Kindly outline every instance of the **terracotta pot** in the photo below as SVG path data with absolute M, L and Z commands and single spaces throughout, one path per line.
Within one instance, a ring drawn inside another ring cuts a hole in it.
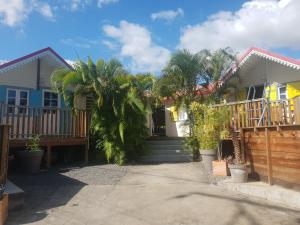
M 44 151 L 43 150 L 33 151 L 23 150 L 25 151 L 20 151 L 18 152 L 18 156 L 20 164 L 22 171 L 26 172 L 27 173 L 35 173 L 39 172 L 42 159 Z
M 208 173 L 212 173 L 213 169 L 212 168 L 212 162 L 216 159 L 216 155 L 217 151 L 212 149 L 211 150 L 201 149 L 200 148 L 200 153 L 202 160 L 203 163 L 205 168 Z
M 213 175 L 218 176 L 228 176 L 229 174 L 228 164 L 227 162 L 223 160 L 219 161 L 220 160 L 216 160 L 212 162 L 213 170 Z
M 248 172 L 247 168 L 245 164 L 229 164 L 228 166 L 230 170 L 231 176 L 231 180 L 229 180 L 233 183 L 243 183 L 247 182 L 248 176 Z

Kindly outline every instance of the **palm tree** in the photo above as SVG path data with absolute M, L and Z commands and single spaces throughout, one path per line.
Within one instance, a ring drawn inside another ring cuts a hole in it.
M 214 52 L 209 52 L 211 51 L 204 50 L 198 53 L 202 55 L 203 70 L 203 74 L 204 78 L 205 81 L 203 85 L 207 85 L 213 83 L 215 83 L 217 86 L 216 90 L 210 95 L 209 101 L 216 102 L 220 101 L 220 99 L 222 99 L 223 94 L 226 93 L 227 89 L 232 86 L 230 83 L 226 82 L 220 86 L 218 82 L 222 81 L 227 71 L 228 72 L 235 63 L 237 66 L 236 54 L 233 53 L 232 49 L 228 48 L 224 48 L 226 49 L 218 49 L 218 50 Z
M 52 85 L 58 92 L 62 94 L 69 105 L 74 108 L 74 99 L 78 96 L 90 96 L 93 101 L 91 110 L 92 114 L 92 121 L 91 126 L 93 135 L 97 138 L 97 147 L 104 150 L 108 161 L 113 161 L 122 164 L 131 159 L 136 158 L 138 150 L 142 147 L 142 143 L 147 134 L 146 121 L 147 103 L 144 97 L 142 86 L 142 79 L 138 79 L 134 76 L 128 74 L 123 68 L 120 62 L 114 59 L 107 62 L 103 60 L 98 60 L 96 65 L 89 58 L 87 64 L 81 61 L 76 64 L 73 71 L 67 70 L 59 70 L 54 73 L 52 77 Z
M 197 95 L 196 91 L 199 83 L 202 77 L 202 71 L 203 65 L 199 54 L 193 54 L 186 50 L 179 50 L 173 54 L 167 66 L 163 71 L 163 75 L 158 81 L 155 87 L 155 91 L 162 97 L 170 97 L 176 102 L 178 106 L 182 105 L 188 109 L 190 104 Z

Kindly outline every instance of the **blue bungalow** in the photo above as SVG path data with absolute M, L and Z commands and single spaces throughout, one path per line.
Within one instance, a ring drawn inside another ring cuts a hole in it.
M 38 134 L 41 138 L 40 145 L 47 149 L 47 166 L 50 166 L 51 160 L 51 149 L 56 146 L 75 145 L 85 145 L 85 159 L 87 162 L 88 122 L 89 115 L 85 110 L 85 99 L 77 99 L 76 113 L 74 112 L 65 105 L 62 97 L 51 89 L 51 74 L 58 68 L 72 68 L 67 62 L 52 49 L 48 47 L 11 61 L 4 64 L 0 65 L 0 124 L 10 124 L 10 130 L 9 134 L 10 140 L 10 147 L 25 147 L 27 138 Z
M 0 102 L 11 105 L 35 107 L 53 107 L 64 108 L 64 104 L 62 98 L 51 90 L 50 77 L 54 70 L 61 68 L 71 68 L 71 66 L 60 56 L 52 49 L 48 47 L 32 53 L 4 64 L 0 65 Z

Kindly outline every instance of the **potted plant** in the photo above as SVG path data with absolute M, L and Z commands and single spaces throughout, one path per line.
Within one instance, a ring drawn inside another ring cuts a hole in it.
M 18 153 L 18 157 L 20 161 L 20 164 L 22 171 L 29 173 L 35 173 L 39 172 L 42 159 L 44 151 L 41 149 L 40 144 L 40 139 L 38 135 L 31 137 L 26 144 L 26 150 L 20 151 Z
M 224 124 L 226 115 L 220 110 L 216 108 L 207 105 L 194 102 L 191 106 L 192 111 L 194 116 L 194 132 L 197 138 L 199 145 L 200 149 L 199 149 L 203 164 L 205 168 L 208 173 L 212 173 L 212 162 L 216 159 L 217 151 L 219 145 L 220 139 L 220 133 Z
M 229 174 L 229 170 L 228 165 L 227 158 L 223 159 L 222 149 L 222 145 L 221 143 L 219 149 L 218 147 L 217 156 L 218 156 L 217 159 L 212 162 L 213 164 L 213 175 L 218 176 L 228 176 Z M 227 127 L 220 132 L 220 139 L 223 140 L 228 139 L 228 138 L 230 135 L 230 133 Z
M 230 130 L 231 132 L 231 136 L 234 148 L 234 158 L 232 162 L 228 165 L 230 170 L 231 176 L 231 182 L 236 183 L 242 183 L 247 182 L 248 177 L 248 173 L 246 165 L 242 156 L 242 153 L 240 143 L 236 132 L 234 128 L 231 128 Z

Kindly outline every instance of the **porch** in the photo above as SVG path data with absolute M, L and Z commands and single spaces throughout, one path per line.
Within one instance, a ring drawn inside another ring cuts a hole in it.
M 28 138 L 38 135 L 40 136 L 40 146 L 46 149 L 46 167 L 49 168 L 51 164 L 51 154 L 53 147 L 64 146 L 84 146 L 84 161 L 88 162 L 88 137 L 89 117 L 89 113 L 84 110 L 76 110 L 75 112 L 70 109 L 39 107 L 29 107 L 9 105 L 0 103 L 0 124 L 5 124 L 10 125 L 9 134 L 9 144 L 10 148 L 25 147 Z
M 236 131 L 240 131 L 241 128 L 250 128 L 270 126 L 289 125 L 294 125 L 300 123 L 299 113 L 300 115 L 300 97 L 297 97 L 293 99 L 283 100 L 271 101 L 265 98 L 241 101 L 227 103 L 223 104 L 213 105 L 213 107 L 220 108 L 226 107 L 229 112 L 229 119 L 228 123 L 230 127 L 234 127 Z
M 295 188 L 299 189 L 300 185 L 300 153 L 299 149 L 300 143 L 300 96 L 289 100 L 270 101 L 266 99 L 260 99 L 248 101 L 235 102 L 212 106 L 219 108 L 224 107 L 228 107 L 229 113 L 229 120 L 226 126 L 233 127 L 239 133 L 241 144 L 241 148 L 246 161 L 250 168 L 252 177 L 271 184 L 277 184 L 291 188 Z

